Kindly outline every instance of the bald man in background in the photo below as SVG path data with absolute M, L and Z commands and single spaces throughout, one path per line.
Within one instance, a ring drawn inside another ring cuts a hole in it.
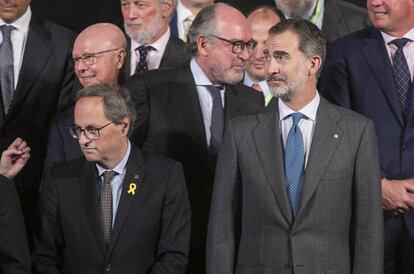
M 252 55 L 248 58 L 246 70 L 243 81 L 243 84 L 253 88 L 259 92 L 262 92 L 265 99 L 265 105 L 268 104 L 272 97 L 271 93 L 269 92 L 269 88 L 266 81 L 265 65 L 265 61 L 263 51 L 265 47 L 265 43 L 268 37 L 268 32 L 270 28 L 285 18 L 282 12 L 275 7 L 262 5 L 257 7 L 251 11 L 247 17 L 248 23 L 251 29 L 252 39 L 257 42 L 257 44 Z
M 72 55 L 74 60 L 74 68 L 76 76 L 83 87 L 99 84 L 118 84 L 118 77 L 121 69 L 125 61 L 127 43 L 124 33 L 115 25 L 107 23 L 99 23 L 90 26 L 83 30 L 78 36 L 75 41 Z M 82 156 L 78 142 L 69 134 L 68 127 L 74 126 L 73 107 L 55 117 L 50 130 L 48 144 L 46 162 L 48 168 L 54 164 L 74 159 Z

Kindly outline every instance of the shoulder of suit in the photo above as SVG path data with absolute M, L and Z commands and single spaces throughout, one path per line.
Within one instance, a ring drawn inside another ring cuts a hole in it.
M 370 119 L 350 109 L 335 105 L 331 103 L 324 99 L 321 99 L 325 101 L 324 102 L 323 106 L 328 110 L 322 112 L 327 114 L 330 115 L 336 119 L 341 123 L 343 121 L 349 122 L 351 124 L 365 124 L 370 123 Z
M 48 173 L 54 178 L 64 178 L 79 177 L 81 172 L 83 168 L 87 163 L 86 159 L 82 156 L 82 157 L 69 161 L 61 163 L 56 164 L 49 168 Z
M 60 44 L 70 43 L 71 47 L 76 37 L 76 33 L 75 32 L 44 18 L 36 13 L 32 13 L 32 16 L 31 21 L 29 27 L 32 27 L 34 23 L 35 24 L 36 24 L 38 28 L 44 31 L 44 35 L 48 35 L 53 40 L 55 40 Z
M 331 48 L 344 51 L 348 51 L 352 53 L 360 52 L 364 39 L 371 37 L 373 32 L 378 32 L 378 30 L 377 30 L 371 26 L 365 28 L 355 32 L 349 34 L 339 38 L 332 42 L 327 45 L 327 49 L 329 50 Z M 358 47 L 358 51 L 355 51 L 355 47 Z

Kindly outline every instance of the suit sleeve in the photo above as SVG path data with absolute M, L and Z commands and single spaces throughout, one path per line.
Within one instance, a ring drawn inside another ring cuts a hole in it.
M 234 274 L 235 259 L 238 246 L 240 230 L 241 183 L 237 155 L 236 144 L 234 138 L 231 120 L 227 125 L 224 139 L 222 143 L 217 165 L 211 205 L 208 229 L 206 258 L 207 260 L 207 274 Z
M 58 209 L 58 201 L 56 187 L 50 172 L 47 172 L 44 179 L 43 179 L 40 191 L 39 206 L 39 222 L 40 226 L 35 235 L 35 243 L 33 261 L 35 265 L 36 273 L 59 274 L 62 264 L 63 237 L 60 229 Z
M 191 230 L 191 211 L 183 172 L 181 164 L 176 163 L 168 177 L 167 187 L 163 203 L 160 238 L 158 242 L 156 258 L 156 262 L 151 270 L 150 274 L 181 274 L 185 273 L 187 267 Z
M 10 181 L 6 178 L 0 175 L 0 272 L 10 274 L 26 274 L 30 273 L 30 258 L 24 220 L 21 211 L 20 202 L 18 198 L 14 183 Z
M 364 130 L 359 147 L 356 159 L 354 181 L 354 195 L 353 230 L 354 232 L 352 236 L 354 249 L 353 264 L 353 269 L 352 273 L 357 274 L 382 273 L 383 269 L 383 232 L 383 218 L 380 181 L 380 169 L 376 138 L 373 123 L 369 122 Z
M 345 58 L 343 54 L 339 48 L 334 44 L 328 44 L 327 51 L 326 60 L 323 69 L 319 84 L 319 88 L 322 95 L 329 101 L 334 104 L 347 108 L 352 108 L 351 96 L 350 91 L 350 78 L 348 74 L 348 70 Z
M 139 75 L 134 75 L 125 83 L 124 87 L 128 89 L 129 91 L 136 110 L 136 120 L 134 124 L 130 138 L 134 144 L 140 147 L 146 137 L 149 125 L 149 111 L 150 105 L 148 91 L 144 81 Z

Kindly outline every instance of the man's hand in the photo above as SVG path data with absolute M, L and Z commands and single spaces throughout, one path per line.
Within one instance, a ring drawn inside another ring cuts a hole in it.
M 0 160 L 0 174 L 5 176 L 11 179 L 15 177 L 25 165 L 30 157 L 30 147 L 28 147 L 27 143 L 20 138 L 16 138 L 5 151 L 2 152 Z
M 382 190 L 382 194 L 383 204 L 384 208 L 394 211 L 397 215 L 399 213 L 403 213 L 407 210 L 414 207 L 414 178 L 407 179 L 401 180 L 389 180 L 385 178 L 381 179 Z

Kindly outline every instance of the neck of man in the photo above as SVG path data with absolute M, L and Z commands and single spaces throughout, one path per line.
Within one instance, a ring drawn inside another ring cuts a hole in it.
M 316 94 L 316 81 L 314 85 L 309 84 L 302 89 L 302 90 L 298 91 L 289 98 L 287 99 L 282 99 L 285 104 L 290 108 L 295 111 L 299 111 L 307 105 L 315 98 Z
M 125 139 L 121 142 L 120 146 L 114 153 L 110 155 L 110 158 L 108 158 L 103 161 L 98 163 L 101 166 L 106 169 L 111 170 L 117 166 L 121 161 L 125 155 L 127 151 L 128 145 L 128 140 L 126 136 Z

